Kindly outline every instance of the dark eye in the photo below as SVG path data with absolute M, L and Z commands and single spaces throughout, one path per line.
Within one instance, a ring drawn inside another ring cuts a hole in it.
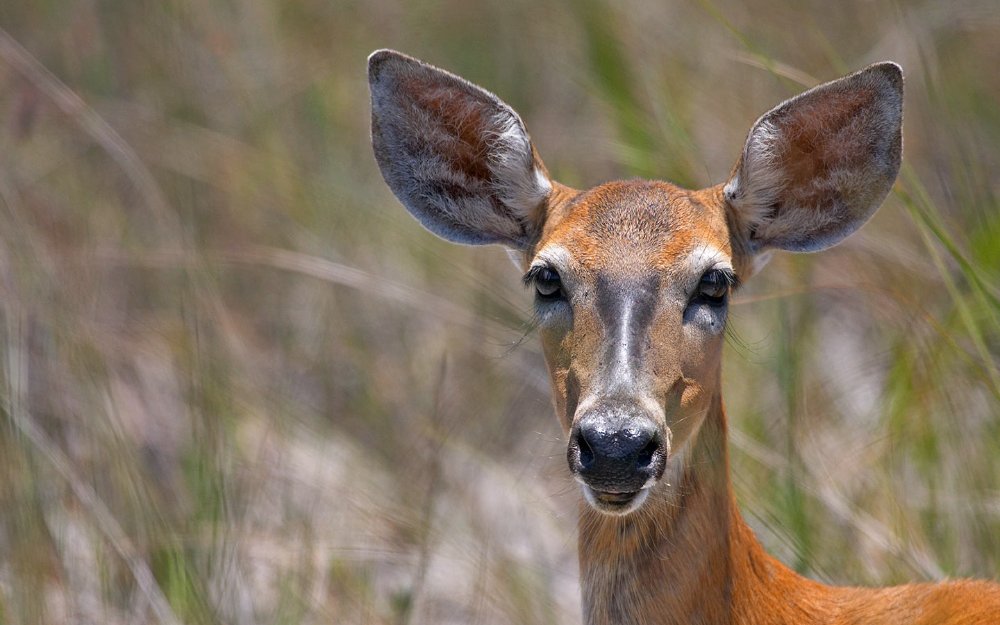
M 551 269 L 542 267 L 531 273 L 531 278 L 535 288 L 538 298 L 544 300 L 555 300 L 564 298 L 561 280 L 559 274 Z
M 734 282 L 735 278 L 731 272 L 723 269 L 714 269 L 705 273 L 702 277 L 698 285 L 693 301 L 700 302 L 715 306 L 724 305 L 731 286 Z

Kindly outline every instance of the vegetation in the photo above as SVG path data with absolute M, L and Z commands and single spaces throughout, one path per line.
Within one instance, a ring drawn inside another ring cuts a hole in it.
M 802 572 L 830 583 L 878 584 L 964 576 L 996 577 L 1000 568 L 1000 54 L 1000 6 L 989 0 L 777 3 L 773 0 L 404 2 L 388 0 L 9 2 L 0 4 L 0 557 L 0 623 L 578 623 L 575 522 L 578 493 L 565 468 L 564 444 L 549 405 L 547 379 L 530 323 L 530 300 L 501 250 L 451 247 L 420 229 L 385 188 L 370 153 L 365 58 L 375 48 L 393 46 L 488 86 L 521 112 L 554 177 L 575 187 L 638 174 L 699 187 L 724 180 L 755 117 L 803 88 L 886 58 L 906 69 L 905 168 L 894 192 L 869 226 L 838 248 L 817 255 L 779 255 L 741 293 L 734 307 L 724 376 L 739 500 L 768 549 Z

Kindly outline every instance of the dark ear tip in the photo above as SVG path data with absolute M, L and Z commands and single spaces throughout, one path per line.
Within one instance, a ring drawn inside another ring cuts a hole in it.
M 392 49 L 380 49 L 371 53 L 368 58 L 368 76 L 370 85 L 377 82 L 381 73 L 387 64 L 394 62 L 401 62 L 403 63 L 414 62 L 415 60 Z
M 883 61 L 874 64 L 862 71 L 866 73 L 877 73 L 882 79 L 886 81 L 896 90 L 901 92 L 903 88 L 903 71 L 900 65 L 891 61 Z

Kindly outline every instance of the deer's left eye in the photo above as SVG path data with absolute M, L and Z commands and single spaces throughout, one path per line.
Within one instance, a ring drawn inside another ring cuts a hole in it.
M 715 306 L 721 306 L 725 303 L 731 287 L 735 282 L 735 277 L 731 271 L 726 269 L 712 269 L 705 273 L 700 280 L 693 298 L 694 302 L 704 303 Z

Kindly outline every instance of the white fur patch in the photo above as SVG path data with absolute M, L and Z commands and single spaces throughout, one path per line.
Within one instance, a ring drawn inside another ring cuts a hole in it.
M 777 165 L 775 145 L 780 140 L 780 133 L 776 126 L 767 120 L 765 115 L 757 121 L 750 132 L 746 141 L 742 163 L 736 174 L 724 188 L 725 197 L 731 202 L 740 206 L 742 220 L 749 226 L 756 229 L 762 225 L 767 215 L 769 207 L 773 205 L 784 189 L 787 181 L 786 173 Z
M 558 244 L 549 244 L 539 251 L 531 263 L 531 267 L 542 266 L 550 266 L 556 269 L 560 274 L 564 281 L 568 276 L 563 274 L 570 272 L 573 264 L 573 259 L 572 255 L 568 249 Z
M 551 192 L 551 184 L 541 171 L 535 167 L 530 140 L 521 121 L 513 111 L 509 109 L 496 114 L 493 119 L 494 124 L 498 129 L 495 133 L 491 152 L 488 156 L 489 166 L 496 182 L 494 190 L 499 198 L 508 206 L 521 213 L 527 214 L 538 206 Z
M 695 246 L 688 255 L 684 261 L 688 268 L 688 274 L 694 276 L 700 276 L 710 269 L 725 269 L 732 270 L 733 266 L 730 258 L 720 249 L 712 244 L 702 243 Z

